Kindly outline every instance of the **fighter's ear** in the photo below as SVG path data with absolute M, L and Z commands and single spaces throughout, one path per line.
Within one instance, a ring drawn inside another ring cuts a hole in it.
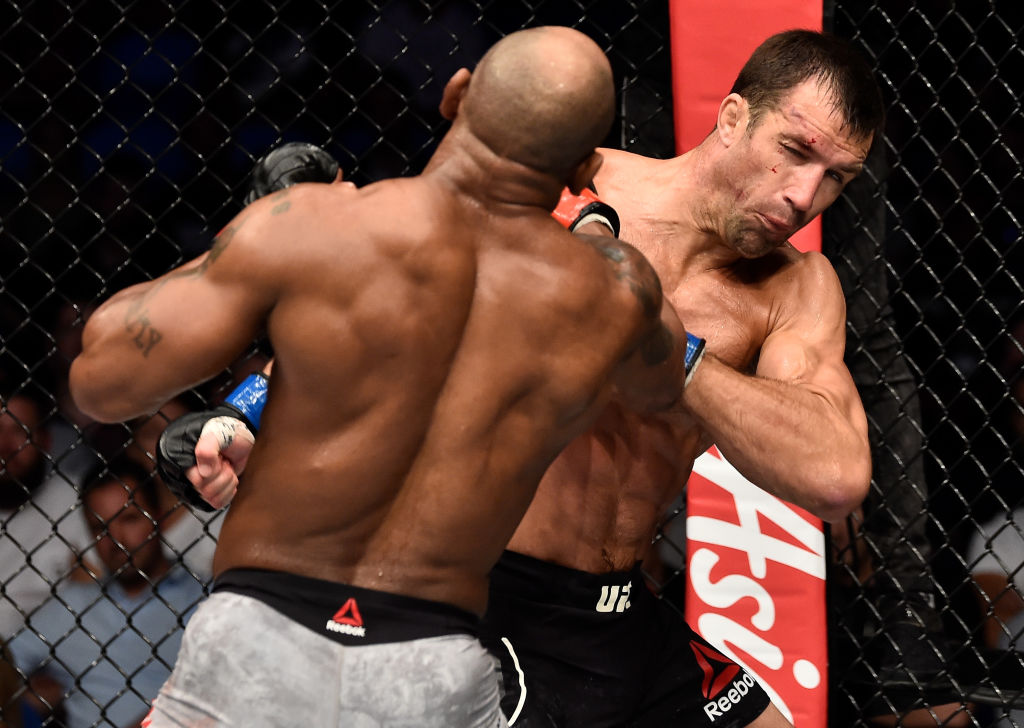
M 718 134 L 724 144 L 728 147 L 745 132 L 749 118 L 749 108 L 746 100 L 738 94 L 731 93 L 721 102 L 718 114 L 716 128 Z
M 576 167 L 569 180 L 567 186 L 574 195 L 580 195 L 584 188 L 590 185 L 593 179 L 603 162 L 603 157 L 599 152 L 594 151 Z
M 456 117 L 459 105 L 469 85 L 471 74 L 467 68 L 460 68 L 449 80 L 445 87 L 439 107 L 442 117 L 450 121 Z

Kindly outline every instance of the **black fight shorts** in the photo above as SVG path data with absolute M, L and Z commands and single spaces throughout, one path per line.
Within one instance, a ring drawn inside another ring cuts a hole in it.
M 694 632 L 674 608 L 648 591 L 638 566 L 629 572 L 590 574 L 506 551 L 492 572 L 488 611 L 481 626 L 481 641 L 501 660 L 503 684 L 502 708 L 512 728 L 669 728 L 689 726 L 736 728 L 750 724 L 770 705 L 768 696 L 752 676 Z

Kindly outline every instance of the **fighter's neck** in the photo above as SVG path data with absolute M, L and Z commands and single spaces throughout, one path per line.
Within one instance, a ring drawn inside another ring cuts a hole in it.
M 666 160 L 654 159 L 622 151 L 601 149 L 605 161 L 594 180 L 599 196 L 618 210 L 622 223 L 622 238 L 639 248 L 654 263 L 665 284 L 672 278 L 681 279 L 698 271 L 730 266 L 742 258 L 725 241 L 722 235 L 722 220 L 715 207 L 716 196 L 699 150 Z
M 459 132 L 454 127 L 443 139 L 424 170 L 423 175 L 449 185 L 468 198 L 487 204 L 511 206 L 535 206 L 552 211 L 559 198 L 562 187 L 555 179 L 534 169 L 501 157 L 469 133 Z

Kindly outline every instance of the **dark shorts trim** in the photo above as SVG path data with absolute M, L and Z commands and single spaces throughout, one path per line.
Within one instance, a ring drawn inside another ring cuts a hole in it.
M 456 634 L 465 634 L 476 637 L 479 631 L 479 617 L 453 605 L 281 572 L 258 569 L 239 568 L 225 571 L 216 578 L 212 590 L 232 592 L 256 599 L 315 632 L 339 643 L 353 646 L 407 641 Z

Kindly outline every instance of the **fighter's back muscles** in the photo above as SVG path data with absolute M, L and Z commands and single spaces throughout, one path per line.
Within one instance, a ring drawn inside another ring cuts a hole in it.
M 134 390 L 129 400 L 159 402 L 171 392 L 216 373 L 191 364 L 192 341 L 223 356 L 223 365 L 252 338 L 264 318 L 278 356 L 261 438 L 249 461 L 249 476 L 222 533 L 215 570 L 242 565 L 276 568 L 479 607 L 484 575 L 526 507 L 541 470 L 611 393 L 610 376 L 629 351 L 650 362 L 635 370 L 653 381 L 644 390 L 661 403 L 676 398 L 682 375 L 670 367 L 682 358 L 667 346 L 653 358 L 647 341 L 667 342 L 656 314 L 660 296 L 654 276 L 627 246 L 597 255 L 539 212 L 550 232 L 524 255 L 508 245 L 534 273 L 535 288 L 524 287 L 501 266 L 467 263 L 463 252 L 474 225 L 457 224 L 458 234 L 431 237 L 430 267 L 403 278 L 402 266 L 416 265 L 415 242 L 410 249 L 408 224 L 398 220 L 378 235 L 375 249 L 359 237 L 359 216 L 344 217 L 325 188 L 279 194 L 251 206 L 229 226 L 207 258 L 161 280 L 112 299 L 101 316 L 126 317 L 126 311 L 144 313 L 95 327 L 93 346 L 113 347 L 156 371 L 145 393 Z M 519 325 L 536 346 L 493 352 L 493 328 L 511 332 Z M 368 188 L 358 196 L 376 195 L 385 211 L 401 197 L 404 210 L 416 201 L 389 186 Z M 137 412 L 105 401 L 89 407 L 114 420 Z M 76 363 L 75 376 L 105 376 L 84 357 Z M 388 364 L 401 360 L 405 387 L 393 387 Z M 333 378 L 312 363 L 326 356 L 338 363 Z M 139 348 L 138 324 L 162 335 Z M 507 233 L 518 241 L 538 230 L 535 222 Z M 303 267 L 294 262 L 282 240 L 302 248 Z M 353 249 L 339 251 L 338 228 L 348 231 Z M 407 279 L 431 278 L 424 298 Z M 401 266 L 379 250 L 394 245 L 400 252 Z M 537 415 L 548 418 L 545 438 L 537 437 Z M 169 304 L 160 293 L 166 289 L 187 304 Z M 124 383 L 104 381 L 104 391 L 113 392 Z M 374 336 L 370 331 L 394 331 L 394 337 Z M 452 570 L 465 576 L 462 592 Z M 523 449 L 507 446 L 509 438 L 523 443 Z M 467 540 L 481 545 L 466 553 Z M 517 324 L 524 313 L 533 321 Z M 450 539 L 436 538 L 446 528 Z
M 677 377 L 683 350 L 673 348 L 684 336 L 677 317 L 662 298 L 660 285 L 648 261 L 628 244 L 606 236 L 578 236 L 596 250 L 606 262 L 596 268 L 597 278 L 609 278 L 597 285 L 598 299 L 590 308 L 608 303 L 609 293 L 605 286 L 618 290 L 621 301 L 611 309 L 611 314 L 620 324 L 627 308 L 639 307 L 642 319 L 634 350 L 619 367 L 614 395 L 634 409 L 662 409 L 680 395 Z M 209 413 L 189 436 L 184 425 L 173 424 L 160 441 L 182 442 L 174 448 L 184 454 L 194 452 L 197 466 L 189 468 L 187 460 L 174 465 L 171 471 L 163 474 L 185 494 L 192 492 L 216 509 L 226 506 L 235 495 L 240 474 L 248 457 L 252 436 L 238 420 L 209 423 L 216 413 Z M 500 354 L 500 361 L 489 365 L 488 377 L 499 376 L 496 367 L 509 365 L 508 351 L 526 350 L 532 358 L 551 347 L 552 339 L 546 336 L 537 342 L 512 342 L 506 330 L 505 349 Z M 527 260 L 525 269 L 515 275 L 533 293 L 526 298 L 538 298 L 530 277 L 543 273 L 545 266 L 530 266 Z M 585 343 L 579 352 L 569 352 L 570 357 L 583 361 L 593 356 L 585 334 L 577 337 Z M 522 257 L 513 255 L 497 268 L 507 270 L 523 264 Z M 346 392 L 338 406 L 343 407 L 359 403 L 357 398 Z M 662 305 L 662 320 L 658 321 L 652 314 Z M 236 429 L 250 444 L 234 438 Z M 263 373 L 270 375 L 270 363 Z
M 407 403 L 400 403 L 380 427 L 368 432 L 370 412 L 357 430 L 358 443 L 345 430 L 337 441 L 337 451 L 362 453 L 343 464 L 324 464 L 330 452 L 306 452 L 300 438 L 286 456 L 257 447 L 223 534 L 217 569 L 243 563 L 300 572 L 308 568 L 309 550 L 334 552 L 332 563 L 320 566 L 321 577 L 478 607 L 482 606 L 484 578 L 529 502 L 533 484 L 561 447 L 586 426 L 590 413 L 601 406 L 611 391 L 605 382 L 623 356 L 660 331 L 656 277 L 611 266 L 551 222 L 550 233 L 537 243 L 537 252 L 524 254 L 516 246 L 486 253 L 476 273 L 476 299 L 444 381 L 438 383 L 431 406 L 417 407 L 428 420 L 415 427 L 417 448 L 404 459 L 393 455 L 404 451 L 396 440 L 416 420 Z M 315 542 L 294 533 L 278 540 L 272 557 L 250 550 L 258 531 L 280 525 L 282 506 L 277 494 L 303 506 L 304 529 L 316 534 Z M 293 463 L 309 459 L 359 488 L 342 503 L 336 497 L 323 500 L 323 486 L 296 481 Z M 295 376 L 282 352 L 274 366 L 264 438 L 271 438 L 277 401 L 287 399 Z M 674 349 L 666 349 L 648 374 L 666 402 L 677 396 L 681 373 L 669 364 L 680 360 Z M 537 232 L 535 226 L 508 229 L 510 239 Z M 291 422 L 296 431 L 317 425 L 300 416 Z M 393 488 L 401 484 L 393 503 L 376 494 Z M 502 331 L 505 348 L 492 346 L 494 330 Z M 612 259 L 627 258 L 636 252 L 623 247 Z M 397 469 L 385 483 L 376 484 L 388 467 Z M 438 570 L 444 573 L 445 592 L 437 592 Z M 263 485 L 266 479 L 286 484 L 286 490 Z M 423 344 L 407 355 L 425 357 Z M 352 461 L 361 462 L 363 470 L 353 473 Z M 231 534 L 244 523 L 247 534 Z M 427 386 L 402 389 L 430 391 Z M 644 270 L 636 259 L 631 268 Z

